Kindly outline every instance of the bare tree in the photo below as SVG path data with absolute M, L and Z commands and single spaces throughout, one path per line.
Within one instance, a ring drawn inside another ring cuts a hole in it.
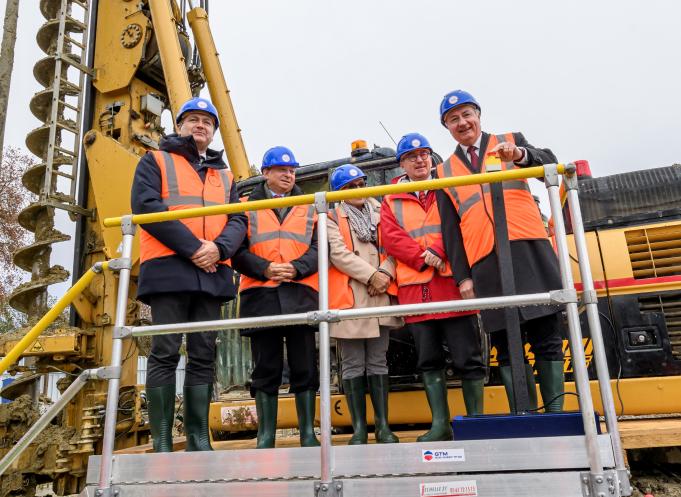
M 13 264 L 13 254 L 19 248 L 30 243 L 30 233 L 20 226 L 18 222 L 18 215 L 31 199 L 32 194 L 24 188 L 21 182 L 21 178 L 24 172 L 34 161 L 31 155 L 24 153 L 19 148 L 7 147 L 4 152 L 0 169 L 0 273 L 2 277 L 0 281 L 0 331 L 5 327 L 11 327 L 12 323 L 18 324 L 19 314 L 8 307 L 9 296 L 13 290 L 21 281 L 23 271 Z
M 11 78 L 14 60 L 14 51 L 17 35 L 17 29 L 19 6 L 19 0 L 7 0 L 4 21 L 2 43 L 0 47 L 0 161 L 1 163 L 3 151 L 5 126 Z

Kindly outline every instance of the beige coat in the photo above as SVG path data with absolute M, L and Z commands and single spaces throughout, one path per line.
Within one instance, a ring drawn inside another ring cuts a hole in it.
M 351 227 L 354 252 L 347 248 L 340 232 L 338 225 L 329 216 L 328 223 L 329 255 L 331 263 L 340 271 L 350 276 L 350 285 L 353 291 L 355 301 L 354 308 L 363 308 L 390 305 L 390 297 L 387 293 L 373 297 L 368 294 L 367 283 L 375 271 L 380 267 L 395 277 L 395 264 L 391 257 L 387 258 L 383 263 L 379 265 L 379 252 L 373 243 L 360 241 Z M 364 338 L 374 338 L 379 336 L 379 326 L 398 327 L 403 326 L 403 319 L 394 317 L 386 317 L 344 321 L 330 324 L 330 333 L 332 337 L 349 339 Z M 380 203 L 372 198 L 367 198 L 374 219 L 378 224 L 380 217 Z M 348 217 L 343 209 L 339 209 L 341 217 Z

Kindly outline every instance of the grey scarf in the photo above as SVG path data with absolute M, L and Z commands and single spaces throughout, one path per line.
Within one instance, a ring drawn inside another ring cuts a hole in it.
M 363 242 L 376 242 L 377 238 L 377 227 L 373 220 L 370 207 L 368 202 L 365 202 L 363 208 L 359 209 L 350 205 L 342 201 L 342 205 L 348 217 L 349 223 L 351 228 L 355 233 L 359 240 Z

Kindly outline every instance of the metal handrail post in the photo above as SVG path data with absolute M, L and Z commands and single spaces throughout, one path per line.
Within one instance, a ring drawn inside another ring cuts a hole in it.
M 118 403 L 120 380 L 120 369 L 122 361 L 122 353 L 123 339 L 114 333 L 111 360 L 111 370 L 118 372 L 110 377 L 108 389 L 100 471 L 98 487 L 95 495 L 105 497 L 109 493 L 113 459 L 113 453 L 117 420 Z M 121 258 L 128 263 L 120 268 L 114 328 L 124 327 L 126 323 L 128 294 L 131 268 L 131 260 L 133 240 L 136 226 L 132 223 L 132 216 L 125 216 L 121 225 L 123 236 Z
M 579 396 L 579 404 L 584 427 L 587 452 L 592 478 L 604 478 L 602 461 L 597 440 L 597 430 L 583 345 L 582 335 L 580 327 L 578 307 L 577 303 L 567 303 L 566 308 L 568 321 L 570 344 L 572 353 L 575 382 Z M 559 175 L 555 165 L 545 165 L 545 183 L 547 187 L 555 231 L 555 236 L 562 283 L 564 289 L 574 289 L 574 282 L 572 274 L 567 243 L 565 226 L 562 216 L 559 191 Z
M 617 472 L 621 489 L 629 492 L 622 495 L 629 495 L 632 489 L 629 480 L 629 474 L 624 459 L 624 454 L 619 431 L 613 396 L 610 383 L 610 379 L 598 308 L 598 299 L 595 289 L 590 264 L 578 191 L 578 177 L 574 174 L 564 176 L 564 184 L 567 192 L 567 196 L 583 289 L 583 295 L 594 353 L 594 357 L 601 396 L 607 428 L 612 444 Z
M 95 377 L 98 370 L 85 370 L 74 380 L 55 403 L 36 421 L 22 437 L 7 453 L 0 461 L 0 476 L 11 466 L 14 461 L 32 442 L 35 438 L 73 398 L 83 387 L 90 378 Z
M 319 326 L 320 381 L 320 398 L 321 458 L 321 485 L 331 485 L 332 479 L 331 459 L 332 455 L 331 430 L 330 362 L 330 348 L 329 325 L 328 321 L 320 321 Z M 318 268 L 319 288 L 319 309 L 321 313 L 327 311 L 329 303 L 328 270 L 329 264 L 327 222 L 328 205 L 325 192 L 317 192 L 315 196 L 315 207 L 317 214 Z

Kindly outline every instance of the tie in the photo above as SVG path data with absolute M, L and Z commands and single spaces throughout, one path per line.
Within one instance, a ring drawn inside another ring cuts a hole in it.
M 426 208 L 426 193 L 423 191 L 419 191 L 418 193 L 418 197 L 420 202 L 424 209 Z
M 471 165 L 474 170 L 479 170 L 479 166 L 478 164 L 479 160 L 478 156 L 476 152 L 476 146 L 471 146 L 468 148 L 468 152 L 470 156 L 470 161 Z

